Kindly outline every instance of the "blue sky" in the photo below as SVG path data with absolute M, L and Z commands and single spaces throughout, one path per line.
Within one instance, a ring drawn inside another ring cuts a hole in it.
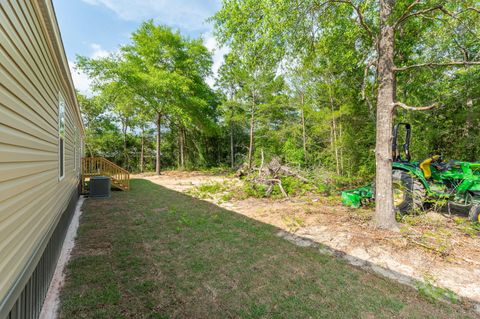
M 212 34 L 212 26 L 204 21 L 215 13 L 221 6 L 220 0 L 53 0 L 54 5 L 68 59 L 72 70 L 72 76 L 77 89 L 86 94 L 90 94 L 88 77 L 72 68 L 77 54 L 92 57 L 101 57 L 118 50 L 119 46 L 129 42 L 129 36 L 139 25 L 142 21 L 153 19 L 156 23 L 168 25 L 191 37 L 203 36 L 206 46 L 214 52 L 214 73 L 220 66 L 225 49 L 218 49 Z

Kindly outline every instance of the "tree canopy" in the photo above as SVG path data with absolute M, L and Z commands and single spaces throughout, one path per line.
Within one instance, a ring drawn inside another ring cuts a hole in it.
M 77 65 L 94 79 L 94 88 L 105 100 L 111 106 L 110 110 L 120 119 L 124 136 L 125 154 L 128 154 L 126 144 L 128 128 L 133 129 L 140 126 L 143 130 L 148 122 L 153 123 L 156 127 L 156 172 L 160 174 L 162 153 L 161 146 L 162 127 L 168 125 L 170 131 L 178 131 L 181 136 L 185 135 L 186 131 L 194 132 L 199 130 L 206 135 L 211 134 L 213 129 L 214 117 L 217 101 L 214 93 L 205 82 L 211 71 L 212 61 L 211 54 L 203 44 L 202 39 L 187 39 L 167 26 L 155 25 L 152 20 L 142 24 L 132 35 L 132 43 L 122 47 L 119 52 L 106 58 L 92 59 L 78 56 Z M 185 164 L 184 141 L 182 137 L 179 145 L 182 152 L 179 160 L 182 166 Z M 124 163 L 128 165 L 128 156 L 125 155 Z M 143 158 L 143 152 L 139 157 Z

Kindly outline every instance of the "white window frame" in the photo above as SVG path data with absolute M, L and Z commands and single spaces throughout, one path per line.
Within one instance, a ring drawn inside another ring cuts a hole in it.
M 78 131 L 76 126 L 74 126 L 74 144 L 73 153 L 74 151 L 73 158 L 74 163 L 73 168 L 74 166 L 73 171 L 76 172 L 78 168 L 78 157 L 77 159 L 78 153 Z
M 83 140 L 80 134 L 78 134 L 78 172 L 77 172 L 79 179 L 82 173 L 82 165 L 83 147 Z M 78 132 L 78 129 L 77 130 Z
M 65 178 L 65 156 L 66 124 L 66 103 L 61 93 L 59 93 L 58 112 L 58 170 L 59 182 Z

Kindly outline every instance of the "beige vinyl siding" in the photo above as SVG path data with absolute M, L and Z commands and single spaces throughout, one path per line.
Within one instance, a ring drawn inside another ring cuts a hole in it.
M 0 0 L 0 175 L 0 302 L 5 297 L 27 265 L 37 247 L 42 241 L 59 216 L 67 207 L 71 194 L 76 189 L 78 181 L 78 171 L 74 170 L 74 150 L 75 130 L 80 137 L 83 131 L 76 102 L 71 85 L 61 42 L 56 41 L 56 21 L 52 16 L 45 22 L 45 7 L 51 15 L 52 10 L 50 1 L 10 0 Z M 60 93 L 66 101 L 65 124 L 65 177 L 59 182 L 58 109 Z M 77 153 L 81 143 L 80 138 L 77 144 Z

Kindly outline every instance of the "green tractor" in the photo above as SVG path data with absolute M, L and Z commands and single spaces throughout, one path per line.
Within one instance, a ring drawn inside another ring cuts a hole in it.
M 394 126 L 392 147 L 393 157 L 393 199 L 397 214 L 402 215 L 422 210 L 431 203 L 448 203 L 448 207 L 457 212 L 468 212 L 469 219 L 476 222 L 480 222 L 480 162 L 444 161 L 442 156 L 436 155 L 421 161 L 412 161 L 410 153 L 411 125 L 407 123 L 400 123 Z M 342 203 L 347 206 L 357 208 L 366 203 L 374 201 L 375 191 L 375 185 L 342 192 Z M 405 127 L 405 140 L 403 145 L 398 145 L 398 134 L 401 127 Z

